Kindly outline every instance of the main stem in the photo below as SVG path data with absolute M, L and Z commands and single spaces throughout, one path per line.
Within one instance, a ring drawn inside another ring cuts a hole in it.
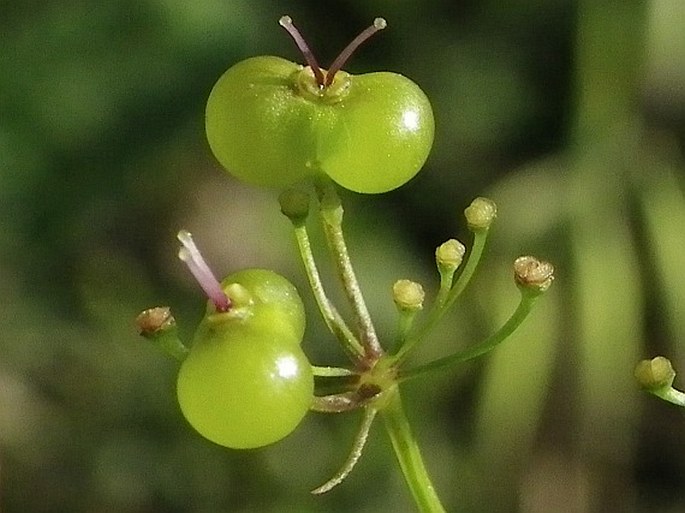
M 383 352 L 360 288 L 348 253 L 342 227 L 343 209 L 332 183 L 317 183 L 321 219 L 326 238 L 345 292 L 351 304 L 354 316 L 361 332 L 360 336 L 366 358 L 371 363 L 376 363 L 382 357 Z M 396 385 L 385 391 L 388 395 L 387 400 L 379 410 L 379 415 L 383 418 L 386 430 L 391 440 L 398 461 L 406 482 L 421 513 L 445 513 L 426 469 L 417 443 L 403 409 L 399 390 Z
M 388 403 L 380 412 L 387 432 L 391 440 L 393 448 L 407 485 L 411 492 L 418 508 L 421 513 L 446 513 L 436 492 L 424 463 L 416 440 L 413 434 L 403 407 L 399 390 L 394 389 Z

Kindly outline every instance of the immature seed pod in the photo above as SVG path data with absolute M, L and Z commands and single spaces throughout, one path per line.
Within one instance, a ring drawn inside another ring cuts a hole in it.
M 310 364 L 299 346 L 299 341 L 288 334 L 281 333 L 263 325 L 263 320 L 257 315 L 250 319 L 231 318 L 229 313 L 208 315 L 199 327 L 189 354 L 181 365 L 177 381 L 177 394 L 180 407 L 187 421 L 204 437 L 222 446 L 238 449 L 261 447 L 278 441 L 292 432 L 307 413 L 313 401 L 313 377 Z
M 280 22 L 294 38 L 309 64 L 305 67 L 278 57 L 266 56 L 250 58 L 236 64 L 223 74 L 210 93 L 206 108 L 206 132 L 210 147 L 220 164 L 239 179 L 257 185 L 283 188 L 319 174 L 327 175 L 340 185 L 356 192 L 379 193 L 391 190 L 407 182 L 422 168 L 432 146 L 434 127 L 433 113 L 427 97 L 414 82 L 397 73 L 379 72 L 353 76 L 339 69 L 357 46 L 371 35 L 385 27 L 385 21 L 379 18 L 344 50 L 328 70 L 321 69 L 289 17 L 284 16 Z
M 206 314 L 197 329 L 188 355 L 183 359 L 177 380 L 177 395 L 180 407 L 186 419 L 201 435 L 218 444 L 237 449 L 261 447 L 278 441 L 293 431 L 304 417 L 312 404 L 314 387 L 312 368 L 300 346 L 304 332 L 305 320 L 302 302 L 295 288 L 288 280 L 270 270 L 250 269 L 235 273 L 219 284 L 188 233 L 183 231 L 178 234 L 183 248 L 178 252 L 209 297 Z

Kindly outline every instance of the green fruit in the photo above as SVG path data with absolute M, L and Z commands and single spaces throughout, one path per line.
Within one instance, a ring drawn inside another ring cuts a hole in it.
M 180 407 L 187 420 L 201 435 L 218 444 L 232 448 L 254 448 L 276 442 L 293 431 L 308 411 L 313 399 L 314 382 L 311 366 L 300 347 L 305 327 L 304 307 L 295 287 L 285 278 L 269 270 L 249 269 L 235 273 L 219 283 L 197 248 L 189 232 L 181 230 L 178 237 L 182 244 L 178 255 L 187 265 L 209 297 L 206 313 L 197 330 L 190 351 L 181 364 L 177 382 L 177 394 Z
M 312 401 L 314 384 L 311 367 L 297 340 L 289 333 L 283 333 L 263 326 L 258 316 L 239 317 L 230 313 L 209 314 L 203 321 L 197 331 L 191 351 L 182 364 L 178 375 L 177 388 L 178 401 L 185 418 L 202 436 L 222 446 L 238 449 L 261 447 L 278 441 L 293 431 L 308 411 Z
M 239 62 L 223 74 L 210 93 L 206 108 L 206 132 L 210 147 L 220 164 L 239 179 L 260 186 L 286 187 L 318 174 L 327 175 L 340 185 L 355 192 L 380 193 L 394 189 L 410 180 L 423 166 L 432 145 L 434 130 L 434 119 L 429 100 L 415 83 L 400 74 L 381 72 L 354 76 L 337 69 L 321 70 L 317 65 L 304 67 L 277 57 L 261 56 Z

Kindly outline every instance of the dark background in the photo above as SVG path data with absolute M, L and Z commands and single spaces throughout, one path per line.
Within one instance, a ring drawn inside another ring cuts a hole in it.
M 399 277 L 421 280 L 430 294 L 436 290 L 433 249 L 451 236 L 471 243 L 461 213 L 475 195 L 488 195 L 499 204 L 499 216 L 483 266 L 466 298 L 415 358 L 421 362 L 482 339 L 506 318 L 518 299 L 509 268 L 515 256 L 531 253 L 556 263 L 557 281 L 522 330 L 486 358 L 405 386 L 407 405 L 431 474 L 449 512 L 673 512 L 685 510 L 685 412 L 639 391 L 631 374 L 636 361 L 662 352 L 685 370 L 685 202 L 682 189 L 685 130 L 685 9 L 681 0 L 349 1 L 201 0 L 31 1 L 0 4 L 0 297 L 0 507 L 4 513 L 154 513 L 414 511 L 383 430 L 377 425 L 358 468 L 342 486 L 321 498 L 307 492 L 330 477 L 345 457 L 359 415 L 309 415 L 295 434 L 275 446 L 248 452 L 227 451 L 200 438 L 184 423 L 174 398 L 175 363 L 137 336 L 132 319 L 145 307 L 170 303 L 186 337 L 203 312 L 202 294 L 176 257 L 176 231 L 188 228 L 219 275 L 247 266 L 274 268 L 299 285 L 311 312 L 304 348 L 315 364 L 345 363 L 317 317 L 286 221 L 279 213 L 275 193 L 241 185 L 220 170 L 203 139 L 203 107 L 213 83 L 227 67 L 248 56 L 273 54 L 300 61 L 296 48 L 276 20 L 289 13 L 325 64 L 378 14 L 390 24 L 356 54 L 345 69 L 353 74 L 385 69 L 411 76 L 432 100 L 436 117 L 436 143 L 425 169 L 404 188 L 378 197 L 343 193 L 352 256 L 380 331 L 390 335 L 395 322 L 389 288 Z

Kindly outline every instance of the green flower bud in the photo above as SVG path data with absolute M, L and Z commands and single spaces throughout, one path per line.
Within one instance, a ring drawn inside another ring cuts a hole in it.
M 404 279 L 402 280 L 398 280 L 393 286 L 393 298 L 395 303 L 400 311 L 405 311 L 414 312 L 422 309 L 425 296 L 425 293 L 422 286 L 419 283 Z
M 295 189 L 288 189 L 279 194 L 279 200 L 281 208 L 281 212 L 293 222 L 293 223 L 298 224 L 304 223 L 309 214 L 310 202 L 310 195 L 303 191 Z
M 482 197 L 477 197 L 472 202 L 464 211 L 468 226 L 471 231 L 487 230 L 495 219 L 497 211 L 496 204 L 490 199 Z
M 670 388 L 676 375 L 671 363 L 666 357 L 658 356 L 650 360 L 646 359 L 639 362 L 635 368 L 634 375 L 641 387 L 650 390 Z
M 466 250 L 465 246 L 456 239 L 450 239 L 439 246 L 436 250 L 436 261 L 440 272 L 446 272 L 453 273 L 461 263 L 465 254 Z
M 524 289 L 537 291 L 541 293 L 546 291 L 552 284 L 554 277 L 554 268 L 551 263 L 539 260 L 531 256 L 521 256 L 514 261 L 514 274 L 515 280 L 518 286 Z

